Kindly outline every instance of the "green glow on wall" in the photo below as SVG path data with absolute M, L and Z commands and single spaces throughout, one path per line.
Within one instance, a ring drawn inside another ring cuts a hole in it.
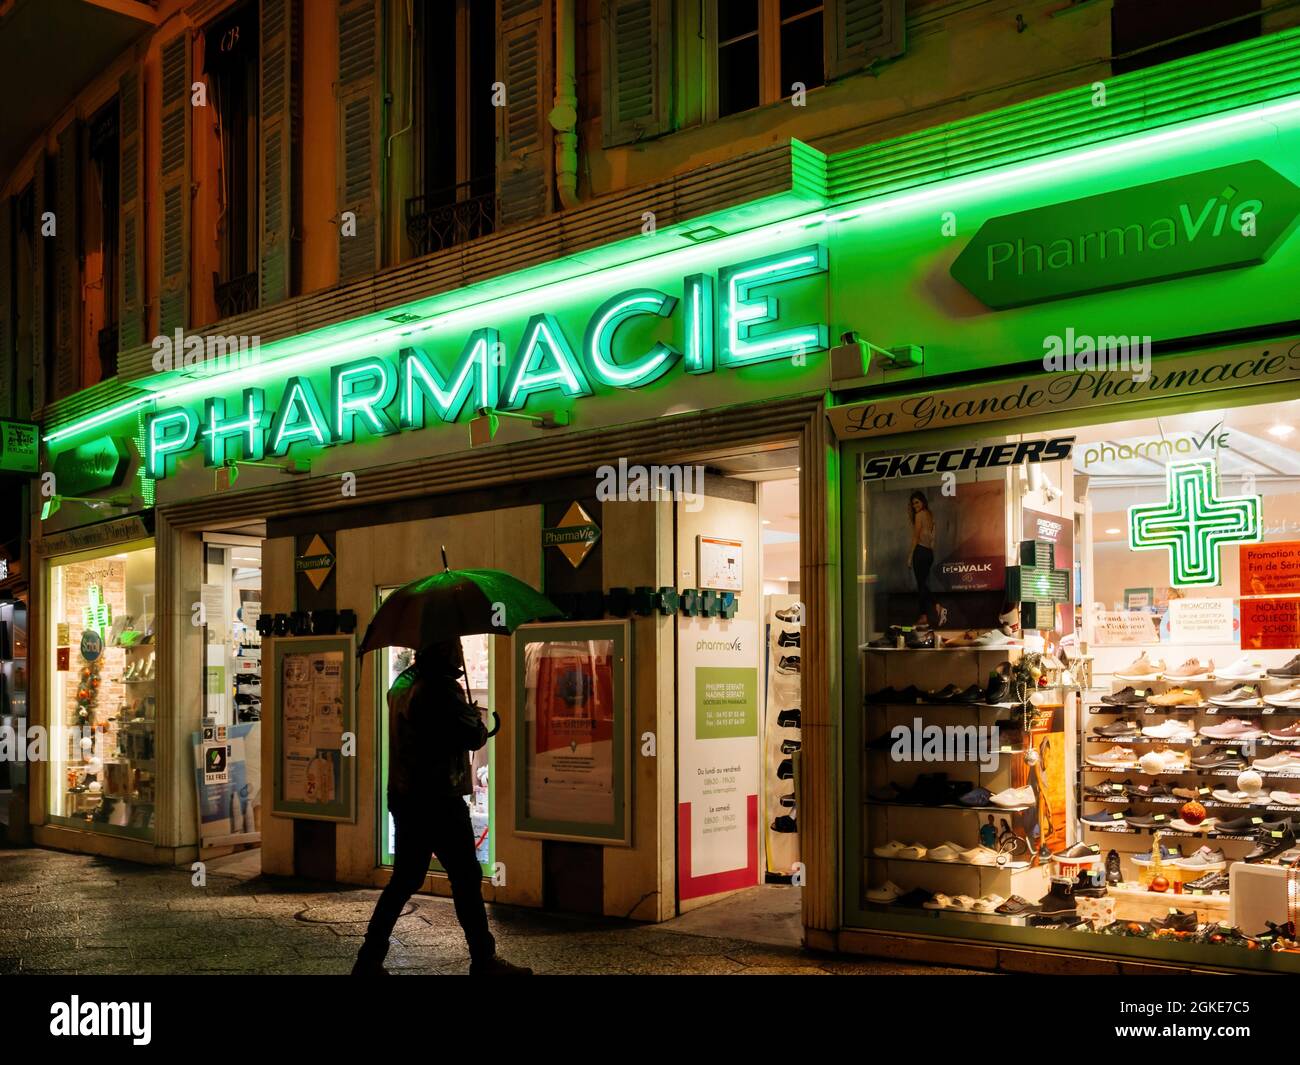
M 410 346 L 400 351 L 401 399 L 399 422 L 402 429 L 417 429 L 425 427 L 425 406 L 431 402 L 440 420 L 454 422 L 472 397 L 472 409 L 496 406 L 499 392 L 500 336 L 495 328 L 481 328 L 470 334 L 454 367 L 445 378 L 423 350 Z
M 613 354 L 613 338 L 619 326 L 628 319 L 642 314 L 652 314 L 667 319 L 677 305 L 676 298 L 653 289 L 640 289 L 620 293 L 603 303 L 593 315 L 588 326 L 583 346 L 591 376 L 609 386 L 635 388 L 649 383 L 659 378 L 681 357 L 681 353 L 663 342 L 656 342 L 647 354 L 637 360 L 624 364 L 616 363 Z
M 384 359 L 373 357 L 334 367 L 331 371 L 332 422 L 330 428 L 330 440 L 335 443 L 348 443 L 354 440 L 356 418 L 360 417 L 372 434 L 387 435 L 396 431 L 396 427 L 383 409 L 394 399 L 397 389 L 397 379 Z M 369 387 L 358 385 L 358 381 L 369 381 Z
M 217 397 L 209 398 L 205 405 L 205 426 L 201 433 L 205 444 L 205 461 L 207 466 L 220 466 L 225 464 L 228 438 L 239 437 L 241 446 L 241 458 L 250 461 L 257 461 L 263 458 L 264 430 L 269 417 L 265 410 L 265 392 L 259 388 L 248 388 L 243 391 L 240 406 L 242 416 L 236 420 L 227 420 L 225 399 Z
M 169 411 L 147 415 L 145 419 L 145 435 L 146 439 L 145 466 L 148 476 L 156 480 L 167 476 L 167 456 L 187 451 L 194 444 L 197 430 L 197 420 L 188 409 L 176 408 Z M 173 426 L 180 426 L 179 432 L 173 431 Z
M 719 282 L 723 295 L 720 315 L 723 339 L 719 360 L 721 365 L 731 366 L 788 358 L 801 353 L 823 349 L 827 346 L 827 327 L 823 324 L 813 324 L 759 334 L 753 333 L 756 327 L 775 322 L 779 315 L 779 304 L 774 294 L 751 295 L 757 288 L 825 272 L 828 266 L 825 245 L 810 245 L 805 247 L 725 268 L 719 272 Z
M 592 395 L 592 388 L 561 327 L 553 315 L 544 312 L 529 319 L 503 390 L 501 409 L 511 411 L 521 408 L 529 395 L 558 388 L 565 395 L 571 397 Z
M 268 454 L 274 456 L 284 455 L 292 443 L 298 440 L 303 440 L 323 447 L 327 442 L 326 421 L 319 401 L 310 382 L 305 377 L 297 376 L 289 380 L 271 428 L 271 443 L 267 450 Z
M 1262 501 L 1258 495 L 1223 497 L 1217 495 L 1217 465 L 1212 459 L 1170 464 L 1166 469 L 1167 499 L 1164 503 L 1130 506 L 1129 511 L 1130 546 L 1135 550 L 1167 549 L 1170 553 L 1170 584 L 1175 587 L 1217 585 L 1221 583 L 1220 548 L 1223 544 L 1259 542 L 1262 538 Z

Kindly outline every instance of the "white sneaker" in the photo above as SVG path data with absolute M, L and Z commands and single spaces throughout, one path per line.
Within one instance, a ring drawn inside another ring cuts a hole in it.
M 900 859 L 911 860 L 919 860 L 927 857 L 928 849 L 925 845 L 916 842 L 905 847 L 895 856 Z
M 1212 792 L 1212 798 L 1221 803 L 1232 805 L 1243 805 L 1251 802 L 1254 797 L 1246 792 L 1235 791 L 1231 791 L 1224 789 L 1217 789 Z
M 1184 741 L 1192 739 L 1195 735 L 1195 730 L 1184 723 L 1171 719 L 1169 719 L 1157 725 L 1146 727 L 1141 730 L 1143 736 L 1151 737 L 1171 741 Z
M 1198 824 L 1193 825 L 1180 818 L 1174 818 L 1169 823 L 1169 827 L 1177 831 L 1191 833 L 1209 832 L 1214 830 L 1217 819 L 1208 817 Z
M 947 843 L 943 843 L 930 849 L 928 853 L 928 857 L 931 861 L 942 862 L 956 862 L 960 861 L 961 848 Z
M 891 881 L 886 881 L 878 887 L 869 889 L 867 893 L 867 898 L 871 903 L 890 904 L 903 895 L 904 891 Z
M 1127 681 L 1154 681 L 1160 679 L 1167 667 L 1164 659 L 1152 662 L 1144 651 L 1137 660 L 1115 671 L 1114 676 Z
M 891 840 L 890 842 L 873 848 L 873 852 L 877 857 L 886 858 L 896 858 L 908 845 L 896 840 Z
M 1009 637 L 999 630 L 993 629 L 972 641 L 969 646 L 985 648 L 1003 647 L 1018 644 L 1019 641 Z
M 1028 807 L 1036 804 L 1036 797 L 1031 787 L 1026 786 L 1019 788 L 1009 788 L 992 796 L 990 800 L 991 804 L 1001 807 L 1010 808 Z
M 1300 793 L 1281 791 L 1273 791 L 1270 795 L 1271 802 L 1281 805 L 1294 806 L 1300 806 Z
M 968 850 L 961 852 L 961 860 L 969 864 L 980 866 L 997 866 L 998 851 L 984 846 L 979 846 Z
M 1215 670 L 1215 679 L 1247 681 L 1253 681 L 1262 680 L 1265 676 L 1263 663 L 1251 659 L 1249 655 L 1243 656 L 1227 666 Z
M 1300 707 L 1300 686 L 1285 689 L 1270 695 L 1265 695 L 1264 700 L 1267 704 L 1277 707 L 1285 708 Z
M 970 908 L 972 912 L 989 914 L 995 912 L 998 906 L 1002 905 L 1006 900 L 1003 896 L 996 894 L 989 894 L 974 901 Z
M 1284 773 L 1288 774 L 1300 772 L 1300 753 L 1291 750 L 1287 750 L 1266 758 L 1257 759 L 1252 762 L 1252 768 L 1273 773 Z

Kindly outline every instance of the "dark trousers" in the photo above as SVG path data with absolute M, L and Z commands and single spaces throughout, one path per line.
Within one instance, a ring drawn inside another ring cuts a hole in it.
M 937 624 L 937 601 L 928 586 L 929 574 L 934 562 L 934 554 L 931 548 L 919 544 L 914 547 L 912 554 L 912 568 L 918 591 L 918 605 L 919 613 L 929 618 L 933 608 L 935 611 L 935 620 Z
M 481 890 L 482 872 L 475 853 L 475 842 L 468 808 L 463 800 L 455 796 L 417 803 L 389 801 L 395 829 L 395 861 L 392 876 L 376 904 L 358 960 L 365 964 L 379 964 L 385 958 L 393 929 L 408 899 L 422 886 L 432 857 L 436 856 L 449 878 L 457 917 L 465 934 L 472 961 L 486 961 L 495 955 L 495 941 L 490 932 Z

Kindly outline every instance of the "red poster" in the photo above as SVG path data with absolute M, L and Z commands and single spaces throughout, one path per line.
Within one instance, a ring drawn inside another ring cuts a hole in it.
M 1240 562 L 1241 594 L 1247 596 L 1300 594 L 1300 541 L 1289 541 L 1243 545 L 1239 546 Z
M 1300 648 L 1300 597 L 1247 599 L 1241 599 L 1241 645 L 1243 650 L 1290 649 Z
M 536 752 L 540 753 L 580 744 L 613 740 L 613 684 L 612 661 L 609 655 L 592 656 L 585 645 L 571 653 L 566 653 L 561 644 L 548 647 L 538 664 L 536 691 Z

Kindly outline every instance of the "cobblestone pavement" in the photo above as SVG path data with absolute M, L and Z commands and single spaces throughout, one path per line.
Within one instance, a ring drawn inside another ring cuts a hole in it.
M 155 867 L 38 849 L 0 849 L 0 974 L 347 974 L 378 892 L 268 877 L 209 873 L 205 889 L 192 887 L 188 870 Z M 798 949 L 675 931 L 622 921 L 494 906 L 489 912 L 501 956 L 545 974 L 945 974 L 964 970 L 813 954 Z M 397 924 L 387 964 L 396 974 L 460 974 L 468 971 L 468 955 L 450 900 L 417 895 Z

